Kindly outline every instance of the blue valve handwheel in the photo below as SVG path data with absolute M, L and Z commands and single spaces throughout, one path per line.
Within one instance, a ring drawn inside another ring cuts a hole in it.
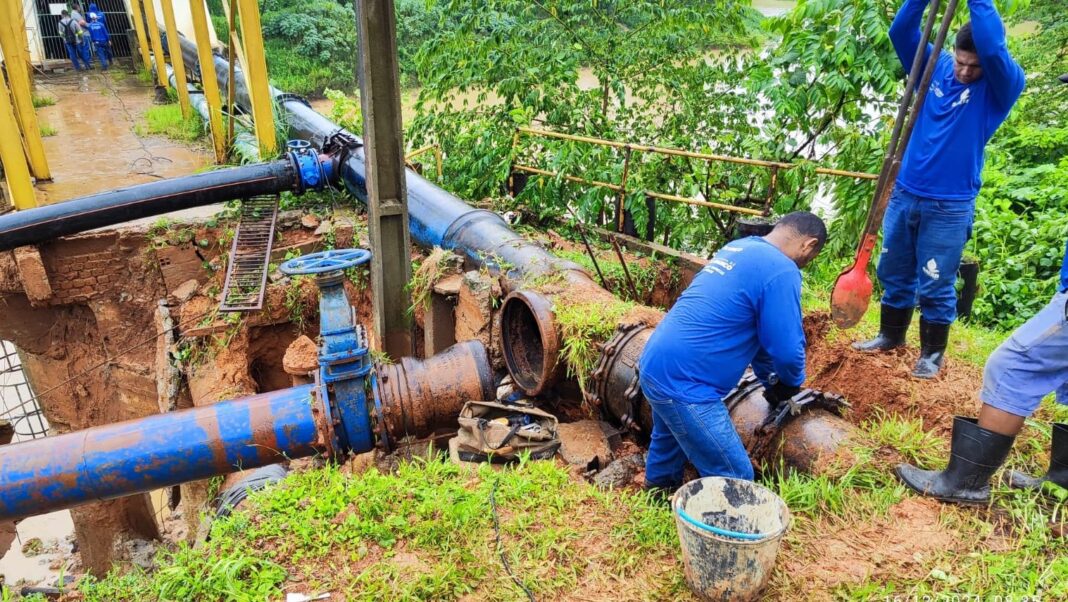
M 371 258 L 371 251 L 364 249 L 340 249 L 313 253 L 285 261 L 279 268 L 285 275 L 309 275 L 346 270 L 367 263 Z

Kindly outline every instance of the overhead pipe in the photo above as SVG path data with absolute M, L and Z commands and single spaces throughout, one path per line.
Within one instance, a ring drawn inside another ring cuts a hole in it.
M 403 359 L 398 365 L 372 365 L 363 328 L 354 321 L 354 311 L 344 292 L 344 271 L 365 262 L 371 255 L 364 250 L 341 250 L 314 254 L 285 262 L 280 269 L 290 275 L 319 274 L 321 337 L 315 383 L 12 445 L 0 446 L 0 521 L 17 519 L 93 501 L 130 495 L 189 481 L 318 454 L 336 459 L 378 448 L 390 450 L 395 441 L 410 435 L 421 437 L 453 424 L 465 401 L 491 399 L 494 392 L 492 373 L 485 348 L 480 341 L 464 341 L 426 360 Z

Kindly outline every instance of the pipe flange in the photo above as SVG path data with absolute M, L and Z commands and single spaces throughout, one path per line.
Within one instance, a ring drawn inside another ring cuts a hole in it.
M 331 412 L 328 393 L 326 385 L 320 377 L 321 369 L 316 369 L 314 373 L 314 385 L 312 392 L 314 398 L 312 402 L 312 412 L 318 434 L 316 446 L 322 455 L 327 458 L 333 458 L 340 446 L 334 426 L 336 419 Z
M 308 108 L 313 108 L 305 97 L 297 94 L 283 92 L 285 93 L 279 93 L 275 98 L 276 102 L 280 105 L 290 101 L 298 102 Z
M 638 411 L 642 394 L 637 364 L 638 354 L 624 352 L 635 339 L 649 328 L 643 324 L 619 325 L 616 334 L 601 347 L 602 353 L 591 376 L 594 403 L 608 417 L 616 420 L 628 428 L 640 431 L 638 423 Z M 622 361 L 627 365 L 627 370 L 617 370 L 617 364 Z M 613 382 L 615 378 L 623 379 L 622 382 Z
M 371 373 L 369 378 L 375 412 L 375 429 L 378 435 L 378 441 L 377 446 L 385 452 L 388 453 L 392 451 L 392 444 L 384 415 L 377 375 L 377 365 L 376 369 Z

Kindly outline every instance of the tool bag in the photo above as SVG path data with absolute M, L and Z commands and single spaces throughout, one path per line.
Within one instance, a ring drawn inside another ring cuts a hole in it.
M 531 459 L 546 459 L 554 456 L 560 446 L 557 430 L 558 422 L 556 417 L 532 406 L 479 401 L 469 401 L 464 405 L 459 417 L 459 429 L 455 440 L 459 459 L 466 462 L 480 462 L 507 463 L 517 461 L 522 453 L 529 452 Z

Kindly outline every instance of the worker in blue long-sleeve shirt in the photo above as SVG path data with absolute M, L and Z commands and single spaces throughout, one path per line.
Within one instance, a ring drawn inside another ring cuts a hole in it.
M 920 330 L 921 354 L 912 374 L 919 378 L 934 378 L 940 371 L 952 321 L 956 318 L 955 280 L 965 244 L 971 236 L 975 200 L 980 189 L 985 145 L 1008 115 L 1024 87 L 1024 72 L 1008 53 L 1004 26 L 991 0 L 967 0 L 972 20 L 957 32 L 953 53 L 940 50 L 928 93 L 907 148 L 883 222 L 883 247 L 877 273 L 883 288 L 880 332 L 873 340 L 855 343 L 857 349 L 870 352 L 883 351 L 902 346 L 917 302 L 921 311 Z M 906 0 L 891 25 L 890 36 L 901 63 L 909 70 L 921 38 L 920 23 L 929 0 Z M 927 55 L 937 50 L 927 44 Z
M 749 457 L 731 421 L 722 399 L 736 386 L 750 364 L 766 387 L 766 396 L 774 407 L 797 393 L 805 379 L 805 338 L 802 326 L 800 269 L 813 259 L 824 246 L 828 232 L 819 217 L 807 212 L 795 212 L 783 217 L 768 236 L 743 238 L 726 244 L 692 282 L 651 335 L 639 361 L 640 385 L 654 416 L 646 469 L 645 488 L 664 493 L 681 486 L 684 462 L 689 458 L 701 476 L 723 476 L 753 479 L 753 470 Z
M 112 58 L 110 49 L 111 45 L 109 34 L 105 25 L 101 20 L 98 13 L 90 12 L 90 21 L 88 28 L 94 51 L 100 62 L 103 70 L 108 70 Z

